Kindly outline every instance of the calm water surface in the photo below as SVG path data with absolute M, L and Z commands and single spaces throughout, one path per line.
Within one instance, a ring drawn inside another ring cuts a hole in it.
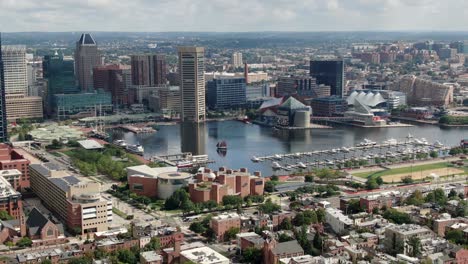
M 145 157 L 149 158 L 154 155 L 175 154 L 183 152 L 190 152 L 198 154 L 208 154 L 210 159 L 216 162 L 208 166 L 215 169 L 222 166 L 234 169 L 246 167 L 251 171 L 261 171 L 265 176 L 272 175 L 271 162 L 259 163 L 254 163 L 250 160 L 252 156 L 261 156 L 284 153 L 301 152 L 337 148 L 355 145 L 367 138 L 380 143 L 388 138 L 403 139 L 410 133 L 417 138 L 425 138 L 431 143 L 438 140 L 444 144 L 451 146 L 458 145 L 463 138 L 468 138 L 468 128 L 442 128 L 431 125 L 416 125 L 412 127 L 390 128 L 362 128 L 346 126 L 336 126 L 331 129 L 317 129 L 297 131 L 282 131 L 276 132 L 269 128 L 246 124 L 236 121 L 225 121 L 221 122 L 210 122 L 198 125 L 181 125 L 161 126 L 157 133 L 136 135 L 129 132 L 113 131 L 113 139 L 124 139 L 129 143 L 134 144 L 138 143 L 143 145 L 145 149 Z M 226 153 L 217 153 L 216 143 L 223 140 L 229 145 Z

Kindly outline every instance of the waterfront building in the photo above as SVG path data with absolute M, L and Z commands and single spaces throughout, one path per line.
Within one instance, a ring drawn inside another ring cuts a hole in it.
M 183 121 L 196 122 L 204 122 L 206 118 L 205 87 L 204 68 L 205 70 L 204 61 L 204 47 L 178 47 L 180 83 L 181 91 L 181 100 L 182 104 L 181 119 Z
M 131 69 L 132 83 L 133 85 L 154 86 L 163 85 L 167 83 L 166 75 L 167 73 L 166 60 L 165 55 L 159 54 L 148 54 L 144 55 L 131 55 Z
M 261 83 L 257 83 L 249 84 L 246 86 L 246 99 L 249 100 L 256 100 L 260 98 L 264 98 L 268 96 L 269 96 L 269 84 L 260 82 Z
M 129 104 L 140 104 L 148 106 L 149 102 L 149 98 L 154 95 L 157 95 L 160 88 L 160 86 L 135 85 L 131 85 L 128 89 L 128 100 Z
M 3 46 L 1 52 L 2 52 L 3 68 L 3 79 L 5 91 L 6 116 L 7 120 L 12 121 L 23 118 L 30 119 L 43 119 L 42 97 L 38 97 L 28 96 L 27 62 L 26 61 L 26 47 L 22 45 L 18 45 L 16 46 Z
M 207 96 L 208 106 L 212 109 L 226 109 L 239 108 L 245 105 L 246 101 L 246 87 L 245 78 L 223 78 L 219 79 L 214 79 L 207 82 Z
M 88 33 L 84 33 L 77 42 L 74 57 L 75 55 L 75 75 L 79 86 L 82 92 L 88 92 L 93 90 L 93 69 L 97 66 L 102 65 L 102 59 L 100 54 L 98 48 L 97 44 L 93 37 Z
M 191 200 L 196 203 L 205 202 L 211 200 L 221 203 L 224 196 L 229 195 L 235 195 L 237 194 L 243 197 L 250 195 L 263 195 L 264 189 L 264 179 L 260 176 L 260 172 L 255 172 L 252 176 L 245 167 L 238 170 L 232 170 L 222 167 L 216 172 L 214 172 L 210 169 L 206 169 L 202 172 L 195 175 L 194 182 L 189 184 L 189 192 Z
M 301 127 L 305 128 L 310 126 L 310 121 L 311 111 L 310 107 L 303 104 L 293 97 L 291 96 L 282 103 L 277 109 L 277 126 L 286 127 Z
M 0 34 L 0 143 L 8 141 L 7 128 L 6 106 L 5 99 L 5 89 L 4 70 L 4 66 L 2 52 L 2 45 L 1 32 Z
M 231 57 L 231 64 L 232 64 L 234 68 L 238 68 L 243 66 L 243 60 L 242 53 L 240 52 L 234 52 Z
M 53 100 L 55 94 L 63 94 L 76 93 L 80 91 L 76 85 L 75 76 L 74 62 L 73 58 L 69 57 L 65 57 L 61 54 L 56 53 L 53 55 L 48 55 L 44 56 L 43 63 L 43 76 L 47 81 L 47 86 L 46 99 L 44 103 L 45 108 L 48 115 L 51 115 L 53 110 L 55 107 L 55 103 Z
M 345 83 L 344 62 L 342 59 L 325 59 L 321 60 L 310 60 L 310 76 L 315 77 L 318 84 L 330 86 L 330 94 L 335 96 L 342 97 L 345 95 L 345 91 L 344 87 Z
M 33 191 L 43 202 L 45 206 L 61 218 L 69 229 L 78 234 L 94 233 L 108 230 L 108 226 L 112 220 L 112 201 L 105 198 L 100 194 L 100 183 L 89 181 L 85 182 L 71 175 L 57 164 L 51 162 L 42 164 L 30 164 L 31 183 L 31 187 Z
M 310 104 L 312 109 L 312 112 L 314 116 L 331 116 L 338 115 L 342 114 L 347 111 L 348 107 L 348 105 L 346 99 L 335 96 L 329 96 L 331 97 L 318 98 L 312 99 Z
M 113 107 L 111 94 L 109 92 L 105 92 L 101 90 L 96 91 L 87 93 L 69 94 L 58 94 L 54 95 L 56 104 L 56 108 L 55 111 L 57 114 L 58 119 L 65 119 L 77 114 L 84 112 L 93 113 L 93 115 L 95 111 L 111 112 Z
M 316 78 L 303 76 L 291 76 L 287 77 L 282 77 L 278 80 L 276 92 L 276 96 L 282 96 L 297 95 L 303 98 L 317 98 L 329 96 L 331 91 L 329 86 L 322 85 L 318 85 Z
M 408 104 L 412 106 L 447 106 L 451 104 L 454 100 L 453 96 L 454 88 L 452 85 L 448 85 L 432 82 L 432 81 L 419 78 L 413 75 L 405 75 L 400 80 L 395 82 L 391 85 L 389 90 L 398 91 L 402 92 L 406 94 L 406 99 Z
M 178 86 L 172 86 L 164 85 L 159 88 L 156 94 L 149 98 L 153 100 L 149 102 L 149 108 L 157 112 L 169 112 L 172 116 L 180 114 L 181 107 L 180 104 L 181 100 L 180 87 Z
M 130 99 L 129 90 L 131 86 L 131 70 L 121 65 L 107 65 L 105 66 L 99 66 L 94 68 L 93 71 L 94 88 L 97 90 L 103 89 L 102 90 L 110 93 L 112 98 L 112 104 L 119 106 L 128 105 Z
M 166 199 L 170 197 L 174 191 L 187 185 L 192 176 L 190 173 L 178 172 L 177 167 L 171 167 L 151 168 L 146 165 L 127 167 L 127 178 L 129 185 L 131 191 L 139 195 L 154 198 Z

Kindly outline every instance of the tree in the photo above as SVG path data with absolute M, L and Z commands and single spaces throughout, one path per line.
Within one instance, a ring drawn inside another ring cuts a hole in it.
M 453 199 L 458 198 L 458 193 L 453 189 L 451 189 L 448 195 L 449 200 L 450 199 Z
M 230 205 L 235 206 L 242 205 L 243 201 L 242 197 L 241 197 L 237 195 L 225 195 L 222 200 L 224 206 L 225 205 Z
M 268 181 L 266 182 L 265 183 L 264 189 L 266 192 L 270 192 L 270 193 L 275 191 L 275 185 L 272 181 Z
M 354 214 L 359 213 L 364 211 L 360 204 L 360 200 L 358 199 L 350 199 L 348 202 L 348 206 L 346 212 L 344 213 L 349 214 Z
M 0 210 L 0 220 L 4 220 L 2 221 L 9 220 L 13 220 L 14 218 L 10 215 L 9 215 L 7 211 L 3 210 Z
M 242 251 L 242 257 L 243 263 L 261 263 L 262 257 L 262 250 L 255 247 L 248 247 Z
M 407 184 L 412 184 L 414 182 L 411 175 L 406 176 L 401 178 L 402 183 Z
M 171 210 L 180 209 L 183 203 L 189 200 L 189 195 L 185 189 L 181 188 L 177 190 L 165 201 L 164 208 L 167 210 Z
M 218 204 L 217 205 L 216 201 L 213 200 L 209 200 L 203 203 L 203 207 L 209 209 L 207 210 L 211 211 L 215 208 L 216 208 Z
M 281 206 L 275 203 L 274 204 L 270 198 L 268 198 L 265 202 L 258 207 L 259 211 L 265 214 L 270 214 L 274 212 L 279 211 L 281 208 Z
M 31 239 L 27 237 L 24 237 L 20 239 L 16 244 L 16 246 L 21 247 L 19 248 L 31 247 L 32 243 L 32 240 Z
M 287 242 L 293 240 L 293 238 L 288 235 L 284 233 L 281 233 L 278 237 L 278 242 Z
M 41 262 L 39 263 L 44 264 L 52 264 L 51 260 L 47 259 L 46 259 Z
M 384 183 L 383 179 L 379 176 L 377 177 L 376 178 L 376 182 L 379 186 L 383 184 Z
M 306 175 L 305 178 L 305 182 L 313 182 L 314 178 L 312 175 Z
M 379 186 L 375 178 L 373 177 L 371 177 L 367 180 L 366 184 L 366 188 L 369 190 L 371 190 L 379 188 Z
M 320 249 L 318 250 L 322 251 L 323 240 L 319 232 L 316 232 L 316 233 L 313 240 L 313 245 L 316 249 Z
M 321 208 L 320 208 L 316 210 L 317 219 L 319 223 L 323 223 L 325 221 L 325 217 L 326 213 L 325 214 L 325 209 Z
M 127 249 L 123 249 L 125 250 L 119 250 L 117 253 L 117 257 L 120 262 L 132 264 L 135 263 L 135 264 L 138 263 L 138 260 L 133 252 Z
M 205 227 L 199 222 L 194 222 L 190 224 L 189 229 L 194 232 L 200 234 L 204 232 L 205 232 Z
M 153 237 L 152 237 L 149 243 L 145 245 L 144 250 L 147 251 L 159 251 L 157 250 L 161 249 L 161 245 L 159 237 L 155 237 L 157 236 Z
M 80 258 L 75 258 L 68 260 L 67 264 L 87 264 L 92 263 L 92 259 L 90 259 L 86 257 L 78 257 Z
M 271 181 L 275 182 L 279 181 L 279 177 L 276 175 L 272 175 L 270 178 Z
M 459 203 L 456 208 L 454 215 L 456 217 L 463 217 L 468 216 L 468 202 L 463 200 L 461 201 L 459 201 Z
M 280 224 L 278 228 L 280 229 L 278 230 L 292 230 L 293 226 L 290 218 L 285 218 Z
M 225 232 L 224 237 L 225 240 L 228 241 L 235 238 L 236 236 L 240 231 L 241 230 L 237 227 L 232 227 L 230 228 Z
M 405 213 L 397 211 L 397 210 L 392 208 L 388 208 L 383 214 L 382 216 L 386 219 L 391 221 L 397 224 L 408 224 L 412 223 L 412 221 L 409 215 Z
M 464 244 L 468 242 L 468 241 L 465 241 L 464 235 L 462 230 L 452 230 L 448 231 L 445 237 L 445 238 L 453 243 L 458 244 Z
M 406 203 L 410 205 L 413 205 L 418 206 L 424 203 L 424 198 L 422 193 L 420 190 L 416 190 L 406 199 Z
M 180 207 L 183 213 L 186 214 L 191 212 L 195 210 L 195 206 L 193 202 L 189 200 L 186 200 L 182 202 L 181 207 Z
M 414 257 L 419 257 L 421 254 L 421 249 L 422 247 L 420 238 L 419 238 L 416 236 L 411 236 L 408 241 L 408 245 L 410 248 L 409 252 L 409 256 Z
M 439 188 L 427 194 L 426 198 L 426 202 L 436 203 L 441 206 L 445 205 L 447 201 L 447 198 L 443 189 Z
M 438 156 L 438 152 L 436 151 L 431 151 L 430 153 L 430 157 L 433 158 L 437 158 Z

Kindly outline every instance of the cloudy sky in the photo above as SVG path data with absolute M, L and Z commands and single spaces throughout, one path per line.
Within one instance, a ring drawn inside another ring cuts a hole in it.
M 370 30 L 451 30 L 468 31 L 468 17 L 465 13 L 468 9 L 468 1 L 464 0 L 0 0 L 0 29 L 7 32 L 24 31 L 146 31 L 234 31 L 238 32 L 251 31 L 325 31 Z

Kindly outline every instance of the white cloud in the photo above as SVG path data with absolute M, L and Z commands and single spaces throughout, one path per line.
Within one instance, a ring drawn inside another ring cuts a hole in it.
M 113 31 L 253 31 L 276 30 L 305 31 L 333 30 L 467 30 L 468 18 L 463 12 L 468 9 L 468 2 L 463 0 L 290 0 L 40 0 L 0 0 L 0 30 L 7 31 L 75 31 L 80 30 Z

